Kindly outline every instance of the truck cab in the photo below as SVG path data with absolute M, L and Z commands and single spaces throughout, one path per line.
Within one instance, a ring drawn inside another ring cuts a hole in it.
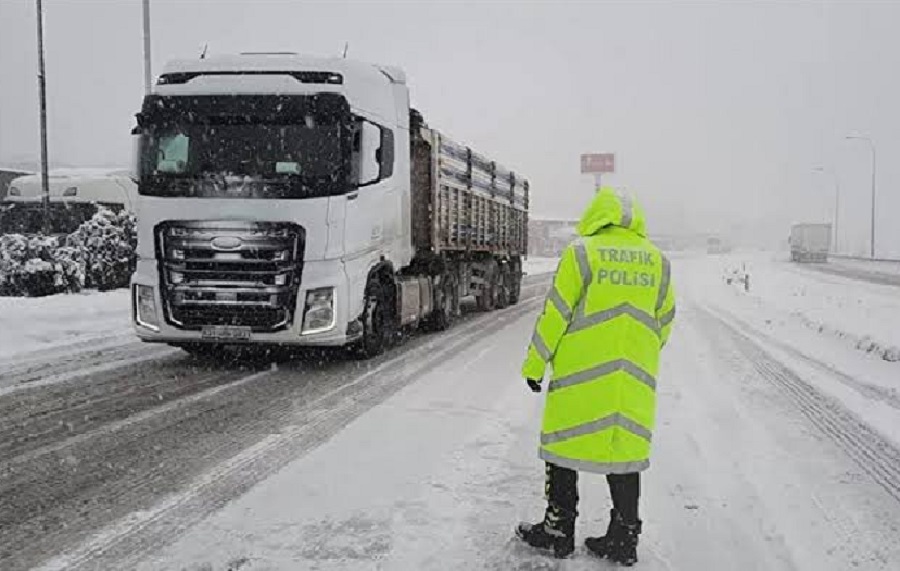
M 366 282 L 374 269 L 387 263 L 396 268 L 407 266 L 413 254 L 410 235 L 409 100 L 404 74 L 396 69 L 339 59 L 321 59 L 281 54 L 249 54 L 169 63 L 137 115 L 138 261 L 133 280 L 133 318 L 136 332 L 141 339 L 186 346 L 196 342 L 249 341 L 287 345 L 345 345 L 363 333 L 357 319 L 363 314 Z

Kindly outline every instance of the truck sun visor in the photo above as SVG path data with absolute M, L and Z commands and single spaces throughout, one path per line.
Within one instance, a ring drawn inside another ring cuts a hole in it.
M 321 93 L 313 95 L 204 95 L 178 96 L 150 95 L 145 98 L 141 111 L 137 116 L 138 125 L 142 128 L 172 122 L 198 124 L 218 124 L 269 123 L 278 124 L 305 123 L 310 116 L 315 117 L 317 124 L 337 124 L 350 116 L 350 107 L 343 95 L 335 93 Z

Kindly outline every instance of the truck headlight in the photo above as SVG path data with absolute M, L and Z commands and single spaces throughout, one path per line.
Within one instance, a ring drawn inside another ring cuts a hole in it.
M 136 285 L 133 292 L 135 318 L 135 322 L 139 325 L 153 331 L 159 331 L 159 323 L 153 287 L 141 285 Z
M 308 290 L 306 297 L 302 330 L 301 334 L 311 334 L 323 332 L 332 329 L 335 324 L 336 314 L 334 304 L 334 296 L 335 288 L 331 287 Z

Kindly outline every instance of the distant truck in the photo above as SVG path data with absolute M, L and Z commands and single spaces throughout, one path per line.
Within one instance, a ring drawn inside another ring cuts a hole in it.
M 827 262 L 829 252 L 831 247 L 832 225 L 824 223 L 817 223 L 813 224 L 796 224 L 792 226 L 789 241 L 792 261 L 804 263 L 809 262 Z
M 146 96 L 134 132 L 139 138 L 138 266 L 133 278 L 133 323 L 143 341 L 168 343 L 191 352 L 234 343 L 306 346 L 355 346 L 364 357 L 381 353 L 398 330 L 426 324 L 437 330 L 446 329 L 459 311 L 461 297 L 472 296 L 484 312 L 519 302 L 523 259 L 527 252 L 529 183 L 514 171 L 429 127 L 418 112 L 411 108 L 405 75 L 400 69 L 339 59 L 321 59 L 284 54 L 249 54 L 173 62 L 163 71 L 152 93 Z
M 137 186 L 126 171 L 96 171 L 87 170 L 57 171 L 51 172 L 49 178 L 50 204 L 50 230 L 53 235 L 69 234 L 94 215 L 99 205 L 117 212 L 123 210 L 135 211 L 137 199 Z M 42 175 L 32 174 L 13 179 L 9 185 L 7 196 L 0 203 L 0 233 L 12 233 L 28 235 L 41 233 L 43 224 L 43 198 Z

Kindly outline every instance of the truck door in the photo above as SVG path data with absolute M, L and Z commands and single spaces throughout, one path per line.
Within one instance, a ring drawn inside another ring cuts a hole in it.
M 384 240 L 384 217 L 386 206 L 386 185 L 380 181 L 386 177 L 382 166 L 386 153 L 382 150 L 384 138 L 380 127 L 368 121 L 362 121 L 358 134 L 359 186 L 347 195 L 344 236 L 345 258 L 354 259 L 380 250 Z

